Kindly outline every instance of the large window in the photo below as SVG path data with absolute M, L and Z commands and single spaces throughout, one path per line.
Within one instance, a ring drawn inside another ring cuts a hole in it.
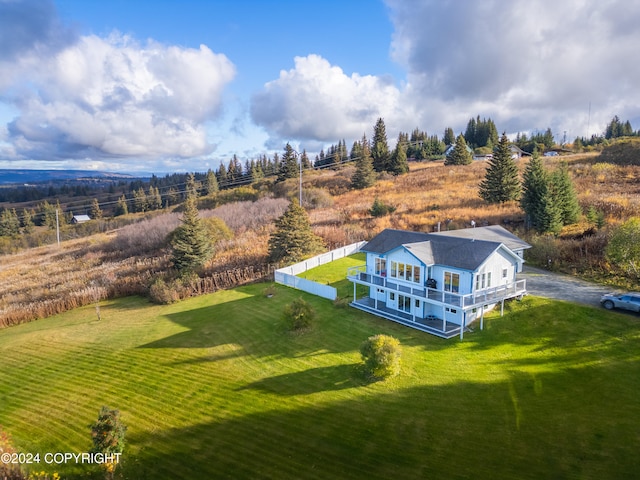
M 460 277 L 458 273 L 449 272 L 445 272 L 444 283 L 444 290 L 449 292 L 458 293 L 459 291 Z
M 477 274 L 476 277 L 476 285 L 474 289 L 479 290 L 491 287 L 491 272 L 486 272 L 488 273 Z
M 415 265 L 402 263 L 400 262 L 391 261 L 391 270 L 390 277 L 417 283 L 421 283 L 420 282 L 421 267 Z
M 398 295 L 398 309 L 406 312 L 410 312 L 411 310 L 411 298 L 407 296 L 402 295 Z
M 385 276 L 386 274 L 386 259 L 384 258 L 376 258 L 375 261 L 375 274 L 378 275 Z

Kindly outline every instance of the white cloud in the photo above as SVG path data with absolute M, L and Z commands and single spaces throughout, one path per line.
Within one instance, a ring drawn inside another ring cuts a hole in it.
M 460 122 L 478 114 L 492 117 L 499 128 L 511 131 L 551 127 L 557 135 L 563 130 L 569 130 L 570 139 L 579 135 L 586 135 L 589 103 L 593 104 L 590 133 L 597 133 L 615 113 L 624 119 L 640 119 L 640 64 L 634 61 L 640 40 L 640 3 L 617 0 L 569 0 L 561 2 L 554 0 L 514 0 L 509 2 L 464 0 L 445 2 L 437 0 L 388 0 L 395 29 L 392 46 L 392 57 L 407 69 L 409 82 L 416 98 L 422 99 L 425 109 L 438 113 L 425 118 L 428 128 L 447 126 L 464 127 Z
M 331 65 L 327 60 L 317 55 L 295 58 L 295 68 L 280 72 L 279 78 L 265 84 L 263 89 L 252 96 L 251 113 L 253 120 L 267 130 L 275 143 L 292 139 L 331 142 L 336 142 L 340 139 L 358 139 L 365 133 L 370 136 L 377 118 L 383 117 L 389 130 L 406 124 L 415 125 L 414 121 L 409 121 L 413 115 L 413 106 L 404 104 L 401 90 L 388 78 L 357 74 L 347 75 L 339 67 Z
M 75 37 L 73 41 L 58 42 L 58 49 L 38 47 L 40 40 L 25 38 L 13 45 L 12 53 L 0 59 L 2 69 L 14 72 L 0 78 L 0 94 L 17 109 L 18 115 L 5 128 L 4 141 L 12 146 L 3 148 L 3 155 L 13 150 L 15 158 L 43 160 L 128 157 L 145 158 L 197 157 L 210 153 L 215 147 L 207 141 L 206 124 L 220 115 L 223 89 L 235 77 L 235 67 L 225 55 L 213 53 L 205 44 L 196 49 L 162 45 L 151 41 L 142 46 L 129 37 L 114 33 L 105 39 L 94 35 Z M 28 23 L 29 15 L 15 17 Z M 9 3 L 0 0 L 2 10 Z M 52 11 L 47 10 L 42 14 L 51 15 Z M 38 29 L 32 28 L 34 36 Z

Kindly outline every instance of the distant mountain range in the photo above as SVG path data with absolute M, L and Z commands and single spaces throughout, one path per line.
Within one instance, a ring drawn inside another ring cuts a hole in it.
M 123 174 L 111 172 L 90 171 L 80 170 L 40 170 L 18 169 L 0 169 L 0 185 L 22 185 L 39 184 L 53 182 L 57 183 L 67 181 L 76 181 L 86 179 L 113 180 L 130 180 L 148 177 L 148 175 L 142 175 L 136 176 L 128 174 Z

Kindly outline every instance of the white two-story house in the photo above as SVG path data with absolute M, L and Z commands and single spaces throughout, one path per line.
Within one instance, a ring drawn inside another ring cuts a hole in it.
M 458 335 L 462 338 L 465 328 L 478 318 L 482 329 L 484 312 L 498 304 L 503 306 L 504 300 L 526 294 L 525 280 L 516 280 L 516 273 L 522 270 L 524 250 L 531 246 L 499 225 L 434 233 L 426 233 L 386 229 L 368 242 L 361 250 L 366 253 L 366 265 L 349 268 L 347 278 L 355 285 L 352 306 L 388 319 L 446 338 Z M 356 285 L 366 285 L 368 293 L 362 298 L 356 298 Z

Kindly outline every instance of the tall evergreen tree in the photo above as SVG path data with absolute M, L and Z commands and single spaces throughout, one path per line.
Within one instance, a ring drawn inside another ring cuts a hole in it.
M 269 249 L 269 261 L 274 263 L 284 261 L 291 263 L 296 263 L 315 254 L 320 253 L 324 248 L 322 239 L 314 234 L 311 228 L 308 216 L 305 210 L 301 207 L 295 198 L 284 213 L 275 223 L 276 229 L 270 238 L 268 243 Z
M 373 165 L 376 172 L 380 172 L 387 171 L 388 167 L 390 154 L 387 140 L 386 127 L 383 119 L 379 117 L 374 128 L 374 136 L 372 141 L 371 154 L 373 161 Z
M 182 215 L 181 224 L 173 233 L 171 241 L 172 253 L 172 260 L 176 269 L 181 274 L 193 272 L 202 266 L 210 259 L 213 253 L 213 246 L 210 240 L 206 226 L 199 217 L 197 206 L 197 198 L 190 193 L 184 203 L 184 210 Z
M 511 152 L 509 148 L 509 140 L 504 132 L 489 163 L 485 176 L 479 187 L 479 196 L 489 203 L 502 203 L 518 199 L 520 194 L 521 187 L 518 172 L 518 168 L 511 156 Z
M 358 189 L 366 188 L 372 186 L 376 180 L 376 174 L 373 168 L 373 164 L 369 149 L 368 142 L 364 135 L 361 143 L 364 147 L 360 149 L 360 156 L 355 160 L 356 164 L 356 170 L 351 179 L 353 188 Z
M 562 161 L 558 167 L 551 176 L 551 183 L 553 190 L 555 202 L 559 209 L 561 214 L 561 220 L 563 225 L 568 225 L 576 223 L 579 219 L 581 214 L 581 210 L 572 180 L 569 175 L 567 164 Z
M 205 189 L 205 195 L 211 195 L 216 193 L 219 191 L 219 187 L 217 179 L 215 173 L 210 169 L 208 169 L 206 176 L 204 185 Z
M 523 174 L 522 195 L 520 199 L 520 204 L 526 215 L 530 227 L 541 233 L 549 232 L 558 233 L 562 226 L 560 211 L 554 199 L 549 177 L 536 150 L 526 167 Z
M 25 208 L 22 213 L 21 221 L 21 225 L 25 234 L 32 233 L 34 225 L 34 219 L 35 213 L 33 210 Z
M 15 209 L 11 209 L 5 208 L 0 215 L 0 236 L 14 236 L 19 234 L 20 230 L 20 222 L 17 213 Z
M 124 194 L 118 199 L 114 213 L 115 216 L 127 215 L 128 213 L 128 207 L 125 195 Z
M 135 212 L 144 212 L 148 210 L 148 205 L 147 196 L 142 186 L 134 191 L 134 204 Z
M 289 178 L 294 178 L 298 177 L 299 173 L 299 164 L 295 152 L 288 142 L 285 147 L 285 151 L 281 161 L 280 168 L 277 179 L 279 183 Z
M 96 219 L 102 218 L 103 214 L 98 201 L 96 198 L 94 198 L 90 209 L 90 214 L 91 218 Z
M 456 140 L 455 146 L 452 150 L 447 156 L 444 163 L 446 165 L 467 165 L 472 163 L 472 157 L 470 152 L 468 151 L 466 142 L 464 137 L 461 133 Z
M 455 143 L 456 139 L 453 129 L 451 127 L 447 127 L 444 132 L 443 141 L 445 145 L 446 146 L 451 145 Z
M 407 159 L 407 153 L 408 140 L 407 135 L 400 132 L 396 146 L 393 153 L 390 158 L 388 170 L 391 173 L 395 175 L 401 175 L 409 172 L 409 167 Z

